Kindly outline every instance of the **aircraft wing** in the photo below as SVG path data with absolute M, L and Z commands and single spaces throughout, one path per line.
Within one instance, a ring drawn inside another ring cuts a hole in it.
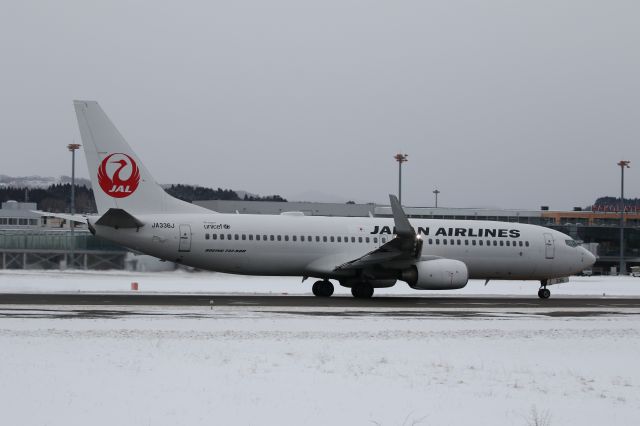
M 361 269 L 373 266 L 386 266 L 392 263 L 405 262 L 411 263 L 420 258 L 422 250 L 422 241 L 416 233 L 414 228 L 411 225 L 396 196 L 389 194 L 395 225 L 396 237 L 378 248 L 356 259 L 351 260 L 340 265 L 334 268 L 335 271 Z

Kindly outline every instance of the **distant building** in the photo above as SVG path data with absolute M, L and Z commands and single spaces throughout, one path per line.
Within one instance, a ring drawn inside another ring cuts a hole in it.
M 63 228 L 63 223 L 58 219 L 47 218 L 32 212 L 37 209 L 36 203 L 24 203 L 13 201 L 2 202 L 0 210 L 0 269 L 63 269 L 69 267 L 80 269 L 123 269 L 125 265 L 124 260 L 128 250 L 104 240 L 95 237 L 85 228 L 76 228 L 73 237 L 69 228 Z
M 282 213 L 295 211 L 310 216 L 327 216 L 350 217 L 365 217 L 374 214 L 375 204 L 352 204 L 330 203 L 296 202 L 251 201 L 225 200 L 208 200 L 204 201 L 195 201 L 194 204 L 199 205 L 208 209 L 221 213 L 258 214 L 268 214 L 277 215 Z
M 36 203 L 27 203 L 10 200 L 11 201 L 2 202 L 0 210 L 0 228 L 11 227 L 11 228 L 40 226 L 43 222 L 42 217 L 38 214 L 32 212 L 37 209 Z

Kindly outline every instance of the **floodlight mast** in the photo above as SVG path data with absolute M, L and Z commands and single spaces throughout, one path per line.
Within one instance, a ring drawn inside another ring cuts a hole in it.
M 394 156 L 394 159 L 398 162 L 399 166 L 398 190 L 398 199 L 401 206 L 402 204 L 402 163 L 407 162 L 408 160 L 408 154 L 403 154 L 399 153 Z
M 436 188 L 433 192 L 435 195 L 435 208 L 438 208 L 438 196 L 441 191 L 440 191 Z
M 72 216 L 75 214 L 75 151 L 81 147 L 82 144 L 72 143 L 67 145 L 68 150 L 72 153 L 72 165 L 71 188 L 70 212 Z M 71 248 L 70 253 L 71 263 L 72 268 L 75 264 L 75 238 L 74 231 L 75 223 L 72 219 L 69 224 L 71 231 Z
M 625 212 L 624 189 L 624 172 L 625 168 L 629 168 L 630 161 L 626 160 L 620 160 L 617 164 L 621 169 L 621 193 L 620 224 L 620 249 L 619 268 L 618 275 L 626 275 L 626 264 L 624 258 L 624 231 L 625 221 L 624 216 Z

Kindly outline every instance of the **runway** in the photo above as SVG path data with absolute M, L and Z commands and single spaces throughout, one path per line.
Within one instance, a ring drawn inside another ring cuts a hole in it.
M 287 295 L 246 295 L 162 294 L 124 294 L 102 293 L 57 293 L 53 294 L 35 293 L 0 293 L 0 305 L 74 305 L 97 306 L 241 306 L 271 308 L 354 308 L 377 309 L 458 309 L 462 310 L 501 309 L 607 309 L 640 309 L 640 297 L 585 297 L 553 296 L 549 299 L 543 300 L 536 297 L 511 297 L 507 296 L 497 297 L 458 296 L 454 297 L 430 296 L 420 297 L 382 296 L 369 299 L 358 299 L 348 296 L 336 296 L 329 298 L 322 298 L 311 296 Z

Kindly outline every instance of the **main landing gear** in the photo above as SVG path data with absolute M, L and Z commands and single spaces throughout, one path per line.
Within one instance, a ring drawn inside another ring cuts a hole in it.
M 374 293 L 374 288 L 370 283 L 366 282 L 359 282 L 351 285 L 351 292 L 353 297 L 361 299 L 367 299 L 372 297 Z M 321 280 L 315 282 L 312 287 L 312 291 L 315 296 L 320 297 L 330 297 L 334 292 L 334 287 L 332 283 L 328 280 Z
M 318 281 L 313 284 L 312 289 L 313 294 L 318 297 L 330 297 L 334 292 L 334 286 L 330 281 L 326 280 L 321 280 L 323 281 Z
M 547 289 L 547 284 L 546 279 L 545 281 L 541 281 L 541 287 L 538 291 L 538 297 L 542 299 L 548 299 L 550 296 L 551 295 L 550 290 Z
M 353 285 L 351 288 L 352 295 L 356 298 L 367 299 L 372 297 L 374 293 L 374 287 L 369 283 L 365 282 L 361 282 Z

